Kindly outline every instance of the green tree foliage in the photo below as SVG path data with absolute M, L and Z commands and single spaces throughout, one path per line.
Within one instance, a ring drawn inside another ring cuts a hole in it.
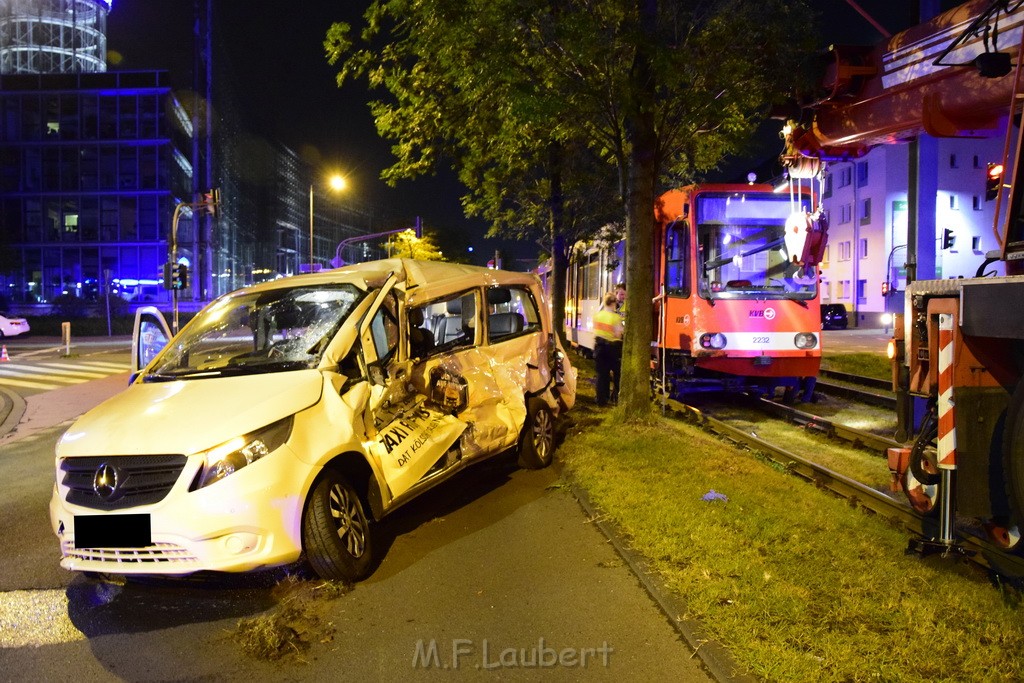
M 490 0 L 375 0 L 365 14 L 366 24 L 356 43 L 349 25 L 332 25 L 325 42 L 329 62 L 342 64 L 338 80 L 361 76 L 387 96 L 370 104 L 380 135 L 394 140 L 395 164 L 383 173 L 389 182 L 432 171 L 444 159 L 451 162 L 470 191 L 463 200 L 467 211 L 488 217 L 498 229 L 514 232 L 547 225 L 556 259 L 553 294 L 560 294 L 558 253 L 564 249 L 567 223 L 597 228 L 607 221 L 573 214 L 574 197 L 581 209 L 602 209 L 616 201 L 626 233 L 630 313 L 626 328 L 620 403 L 628 420 L 648 414 L 649 343 L 654 332 L 649 292 L 654 292 L 653 205 L 660 189 L 693 181 L 727 155 L 740 151 L 769 105 L 800 84 L 799 62 L 813 42 L 806 0 Z
M 432 238 L 428 233 L 424 233 L 422 237 L 417 237 L 415 231 L 411 229 L 407 229 L 392 236 L 388 242 L 390 255 L 397 258 L 408 258 L 422 260 L 444 260 L 442 253 Z

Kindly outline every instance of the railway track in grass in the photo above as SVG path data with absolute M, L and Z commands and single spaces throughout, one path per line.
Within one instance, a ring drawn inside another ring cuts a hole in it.
M 815 390 L 827 395 L 896 411 L 896 399 L 891 387 L 891 381 L 830 370 L 821 370 L 816 385 Z
M 747 430 L 736 427 L 710 415 L 696 407 L 667 398 L 662 400 L 663 409 L 697 424 L 703 428 L 744 448 L 759 453 L 769 460 L 811 483 L 849 501 L 856 506 L 881 516 L 899 525 L 915 537 L 909 541 L 911 546 L 918 540 L 934 538 L 937 534 L 937 522 L 930 517 L 921 515 L 900 499 L 821 465 L 778 445 L 761 438 Z M 959 524 L 958 529 L 958 546 L 944 554 L 961 556 L 983 568 L 1015 581 L 1024 580 L 1024 557 L 1008 553 L 971 533 L 967 525 Z M 857 438 L 867 440 L 863 432 Z M 851 428 L 844 428 L 849 436 Z

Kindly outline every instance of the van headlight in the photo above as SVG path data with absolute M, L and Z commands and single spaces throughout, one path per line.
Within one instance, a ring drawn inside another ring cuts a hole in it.
M 290 416 L 251 433 L 234 438 L 202 453 L 204 461 L 196 489 L 202 488 L 221 480 L 279 448 L 286 442 L 292 429 L 293 417 Z

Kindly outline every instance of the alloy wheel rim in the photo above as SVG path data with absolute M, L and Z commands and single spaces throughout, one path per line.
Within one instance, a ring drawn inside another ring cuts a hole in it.
M 335 523 L 338 536 L 352 556 L 357 558 L 362 556 L 365 550 L 366 534 L 366 522 L 361 510 L 357 499 L 345 488 L 337 484 L 331 488 L 329 506 L 331 515 Z

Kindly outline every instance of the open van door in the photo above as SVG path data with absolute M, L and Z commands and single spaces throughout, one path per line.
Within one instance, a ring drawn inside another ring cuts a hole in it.
M 145 368 L 168 343 L 172 337 L 169 326 L 161 312 L 156 307 L 148 306 L 137 308 L 134 323 L 132 341 L 132 359 L 130 383 L 134 381 L 141 369 Z
M 359 335 L 364 357 L 368 362 L 367 373 L 372 386 L 368 405 L 369 421 L 376 426 L 370 451 L 382 473 L 394 501 L 421 485 L 425 486 L 433 474 L 439 474 L 458 464 L 460 459 L 457 450 L 452 447 L 469 425 L 450 414 L 440 411 L 423 396 L 407 391 L 407 368 L 398 359 L 397 349 L 401 342 L 400 323 L 401 314 L 387 303 L 395 283 L 393 275 L 382 287 L 376 300 L 359 326 Z

